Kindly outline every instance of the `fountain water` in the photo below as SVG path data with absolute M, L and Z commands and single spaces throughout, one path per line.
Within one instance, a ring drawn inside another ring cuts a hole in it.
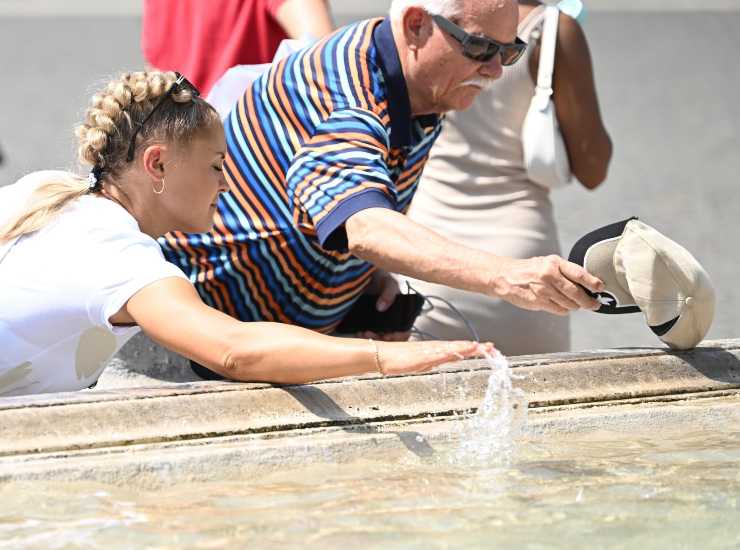
M 492 354 L 487 353 L 483 354 L 491 369 L 487 389 L 483 400 L 475 414 L 460 423 L 455 435 L 459 442 L 458 449 L 448 457 L 454 464 L 477 464 L 481 465 L 502 464 L 509 462 L 516 447 L 516 441 L 526 424 L 528 403 L 523 391 L 513 387 L 512 381 L 515 377 L 505 356 L 497 351 Z

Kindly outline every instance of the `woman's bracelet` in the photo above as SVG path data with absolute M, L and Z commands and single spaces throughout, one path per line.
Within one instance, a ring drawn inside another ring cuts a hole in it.
M 386 376 L 386 373 L 383 368 L 381 361 L 379 349 L 378 344 L 376 340 L 370 339 L 370 341 L 374 344 L 375 356 L 375 363 L 377 371 L 379 372 L 381 376 Z

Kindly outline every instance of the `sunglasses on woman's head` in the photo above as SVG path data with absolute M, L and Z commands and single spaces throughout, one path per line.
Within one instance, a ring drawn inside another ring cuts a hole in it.
M 492 60 L 497 54 L 501 53 L 501 63 L 505 66 L 512 65 L 518 61 L 526 50 L 527 44 L 517 37 L 514 43 L 502 43 L 482 35 L 469 33 L 445 17 L 440 15 L 432 14 L 431 16 L 435 23 L 462 46 L 462 52 L 464 56 L 477 62 L 486 63 Z
M 140 124 L 139 123 L 132 135 L 128 150 L 127 159 L 128 163 L 134 160 L 136 137 L 141 129 L 162 104 L 166 99 L 181 89 L 189 90 L 194 97 L 200 96 L 200 92 L 186 77 L 178 72 L 175 72 L 176 79 L 166 92 L 162 96 Z

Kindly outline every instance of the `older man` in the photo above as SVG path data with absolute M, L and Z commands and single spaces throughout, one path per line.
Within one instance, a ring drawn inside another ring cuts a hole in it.
M 525 47 L 516 37 L 517 7 L 513 0 L 394 0 L 390 18 L 366 20 L 343 29 L 309 49 L 297 53 L 276 64 L 244 94 L 226 121 L 228 153 L 224 168 L 231 189 L 220 200 L 213 232 L 204 235 L 171 235 L 165 244 L 166 257 L 187 272 L 206 302 L 242 320 L 286 322 L 327 332 L 333 330 L 364 291 L 375 281 L 381 292 L 376 306 L 383 312 L 393 300 L 398 288 L 382 273 L 393 272 L 499 297 L 522 307 L 564 314 L 573 309 L 599 307 L 578 285 L 598 292 L 602 283 L 579 267 L 556 257 L 515 260 L 458 246 L 408 219 L 405 214 L 430 150 L 440 131 L 440 113 L 469 107 L 479 92 L 502 74 L 502 64 L 515 63 Z

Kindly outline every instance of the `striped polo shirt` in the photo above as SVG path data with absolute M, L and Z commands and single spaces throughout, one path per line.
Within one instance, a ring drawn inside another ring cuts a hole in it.
M 203 234 L 172 233 L 161 239 L 166 258 L 184 270 L 206 303 L 242 321 L 276 321 L 328 332 L 338 324 L 369 282 L 374 266 L 349 253 L 344 224 L 355 212 L 376 206 L 406 213 L 431 147 L 441 129 L 437 115 L 414 117 L 389 20 L 381 18 L 363 21 L 340 30 L 310 48 L 297 52 L 274 65 L 247 90 L 225 121 L 227 156 L 223 167 L 231 190 L 220 197 L 213 231 Z

